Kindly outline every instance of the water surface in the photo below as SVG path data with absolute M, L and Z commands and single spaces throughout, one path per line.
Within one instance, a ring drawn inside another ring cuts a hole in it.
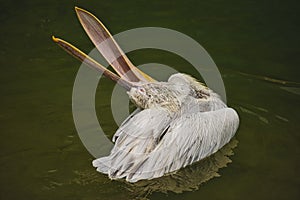
M 192 37 L 205 47 L 217 64 L 224 80 L 227 93 L 228 104 L 237 110 L 242 120 L 235 139 L 239 142 L 231 157 L 232 163 L 218 171 L 221 176 L 201 184 L 200 188 L 194 187 L 191 192 L 174 193 L 155 192 L 147 196 L 152 200 L 170 199 L 299 199 L 299 170 L 300 151 L 299 147 L 300 119 L 298 111 L 300 106 L 299 51 L 299 4 L 295 1 L 235 1 L 216 0 L 204 2 L 192 1 L 129 1 L 71 1 L 29 0 L 27 1 L 2 1 L 0 16 L 1 27 L 0 74 L 1 105 L 0 120 L 1 139 L 0 168 L 0 199 L 131 199 L 140 195 L 139 186 L 132 190 L 125 182 L 111 181 L 104 175 L 97 173 L 91 165 L 92 157 L 81 144 L 73 123 L 71 104 L 72 87 L 80 63 L 58 48 L 51 40 L 52 34 L 65 38 L 87 52 L 94 48 L 78 23 L 73 7 L 77 5 L 89 10 L 99 17 L 114 34 L 133 28 L 149 26 L 165 27 L 179 31 Z M 169 65 L 182 72 L 188 73 L 201 78 L 186 61 L 172 54 L 156 50 L 139 50 L 128 55 L 136 65 L 153 62 Z M 97 113 L 102 127 L 110 138 L 117 128 L 110 110 L 110 97 L 114 84 L 105 78 L 98 89 L 96 100 Z M 194 172 L 202 172 L 196 167 L 188 169 Z

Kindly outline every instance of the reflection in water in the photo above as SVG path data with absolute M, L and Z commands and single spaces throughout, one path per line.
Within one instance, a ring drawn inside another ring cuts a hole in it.
M 299 82 L 293 81 L 283 80 L 277 79 L 270 77 L 266 76 L 262 76 L 258 75 L 245 73 L 241 72 L 236 72 L 244 76 L 251 77 L 251 78 L 260 80 L 281 85 L 290 86 L 290 87 L 293 86 L 299 86 L 300 84 Z
M 294 94 L 300 95 L 300 88 L 298 87 L 279 87 L 282 89 Z
M 261 114 L 265 114 L 270 112 L 266 109 L 258 106 L 247 104 L 246 104 L 242 106 L 239 106 L 239 108 L 242 112 L 256 117 L 262 122 L 266 124 L 269 124 L 269 120 Z M 289 120 L 285 117 L 282 116 L 275 113 L 271 113 L 272 117 L 274 117 L 284 122 L 289 122 Z
M 257 117 L 259 120 L 266 124 L 270 123 L 269 122 L 268 119 L 252 111 L 240 106 L 241 111 L 245 113 L 250 114 Z
M 236 139 L 232 139 L 230 142 L 217 152 L 211 156 L 196 163 L 192 165 L 182 169 L 176 172 L 163 177 L 151 180 L 145 180 L 139 181 L 135 183 L 129 183 L 122 179 L 114 182 L 123 183 L 122 186 L 126 188 L 130 193 L 131 195 L 130 199 L 146 199 L 151 193 L 156 192 L 168 193 L 167 192 L 181 193 L 185 191 L 190 191 L 197 190 L 201 184 L 215 177 L 221 176 L 217 173 L 219 169 L 228 166 L 226 165 L 232 161 L 229 156 L 233 155 L 233 150 L 237 145 L 238 141 Z M 94 183 L 99 184 L 99 188 L 103 184 L 103 180 L 99 180 L 99 175 L 95 171 L 91 172 L 90 170 L 86 172 L 77 171 L 73 172 L 78 176 L 69 183 L 71 184 L 86 185 Z

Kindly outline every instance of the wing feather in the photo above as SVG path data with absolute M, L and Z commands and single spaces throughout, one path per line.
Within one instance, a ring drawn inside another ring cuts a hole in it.
M 209 112 L 187 114 L 175 120 L 171 123 L 170 128 L 162 140 L 148 156 L 147 159 L 140 168 L 140 171 L 129 178 L 126 179 L 131 182 L 135 182 L 142 179 L 150 179 L 158 177 L 162 174 L 168 173 L 179 169 L 202 159 L 214 153 L 228 143 L 235 133 L 238 127 L 239 121 L 237 113 L 232 108 L 226 108 Z
M 123 123 L 117 131 L 115 139 L 116 140 L 115 145 L 111 152 L 109 156 L 100 158 L 93 161 L 93 166 L 97 167 L 97 171 L 108 174 L 110 178 L 120 178 L 126 176 L 128 177 L 132 175 L 141 171 L 140 168 L 147 159 L 150 152 L 155 149 L 160 138 L 164 131 L 170 124 L 172 120 L 172 116 L 166 109 L 158 108 L 156 109 L 147 109 L 143 110 L 132 116 L 128 119 L 126 123 Z
M 233 136 L 238 128 L 239 120 L 237 113 L 232 108 L 223 108 L 215 111 L 189 114 L 185 114 L 178 118 L 172 120 L 172 116 L 166 111 L 162 109 L 150 109 L 144 110 L 136 114 L 118 129 L 117 133 L 121 133 L 117 139 L 115 146 L 111 153 L 108 157 L 99 158 L 92 163 L 98 171 L 108 174 L 111 179 L 125 177 L 128 182 L 135 182 L 142 179 L 152 179 L 161 176 L 166 173 L 172 172 L 202 159 L 214 153 L 225 145 Z M 160 138 L 166 129 L 167 131 L 162 138 Z

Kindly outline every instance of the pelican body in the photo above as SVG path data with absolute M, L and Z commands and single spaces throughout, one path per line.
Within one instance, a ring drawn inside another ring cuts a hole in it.
M 123 122 L 114 135 L 112 140 L 115 144 L 109 155 L 94 160 L 92 164 L 100 172 L 106 174 L 112 179 L 119 179 L 124 178 L 129 182 L 135 182 L 140 180 L 157 178 L 180 169 L 213 154 L 229 142 L 237 130 L 239 123 L 239 117 L 235 110 L 227 106 L 216 93 L 192 77 L 182 73 L 173 74 L 166 82 L 159 82 L 141 71 L 133 65 L 122 51 L 111 35 L 101 22 L 92 14 L 80 8 L 75 8 L 78 17 L 83 27 L 92 41 L 100 52 L 118 74 L 113 73 L 72 45 L 63 40 L 53 37 L 55 42 L 70 54 L 91 67 L 102 72 L 107 77 L 121 85 L 126 89 L 130 100 L 136 105 L 137 109 Z

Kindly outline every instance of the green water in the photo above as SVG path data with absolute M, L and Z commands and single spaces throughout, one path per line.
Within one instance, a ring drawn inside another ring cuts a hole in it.
M 104 22 L 113 34 L 133 28 L 149 26 L 164 27 L 179 31 L 190 36 L 199 42 L 210 54 L 218 66 L 223 78 L 227 92 L 228 104 L 236 109 L 240 115 L 241 123 L 236 138 L 239 142 L 229 165 L 219 171 L 220 177 L 212 179 L 191 192 L 184 192 L 180 194 L 156 192 L 148 196 L 151 200 L 168 199 L 300 199 L 299 182 L 300 139 L 299 92 L 300 84 L 299 33 L 299 4 L 295 1 L 249 1 L 231 1 L 217 0 L 200 2 L 196 1 L 173 1 L 169 3 L 162 1 L 104 1 L 71 1 L 29 0 L 27 1 L 1 1 L 0 16 L 1 27 L 0 74 L 1 107 L 0 118 L 1 143 L 0 162 L 0 199 L 130 199 L 136 196 L 135 191 L 128 190 L 123 182 L 111 181 L 104 175 L 97 173 L 91 165 L 92 157 L 83 146 L 76 132 L 72 116 L 71 100 L 73 83 L 80 63 L 65 53 L 50 40 L 52 34 L 65 38 L 87 52 L 93 47 L 77 20 L 74 10 L 75 4 L 92 12 Z M 154 50 L 138 50 L 128 55 L 136 65 L 152 62 L 163 63 L 184 72 L 197 76 L 195 72 L 187 62 L 172 54 Z M 117 128 L 110 111 L 110 95 L 114 84 L 108 80 L 102 80 L 102 85 L 98 88 L 96 107 L 102 128 L 111 136 Z

